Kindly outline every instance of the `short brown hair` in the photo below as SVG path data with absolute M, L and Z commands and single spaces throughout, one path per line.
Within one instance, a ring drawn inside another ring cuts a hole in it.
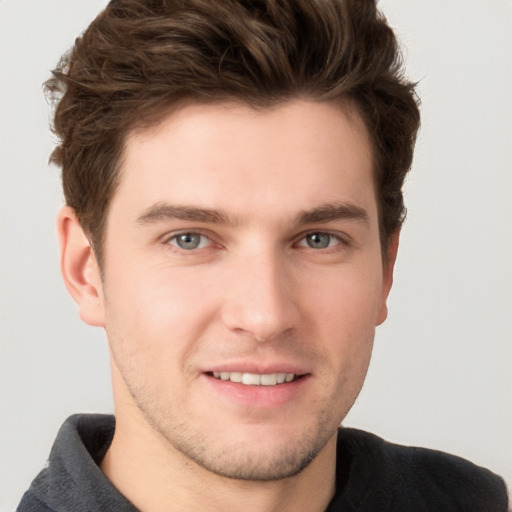
M 62 167 L 62 181 L 66 201 L 75 211 L 101 263 L 105 222 L 110 202 L 118 181 L 124 142 L 130 130 L 158 122 L 170 107 L 183 100 L 210 102 L 238 100 L 257 108 L 271 106 L 295 97 L 324 101 L 349 98 L 356 105 L 369 131 L 374 146 L 375 176 L 380 217 L 381 244 L 385 247 L 391 234 L 401 227 L 405 212 L 401 188 L 412 161 L 413 149 L 419 124 L 418 102 L 412 85 L 402 74 L 400 54 L 395 36 L 372 0 L 112 0 L 77 40 L 74 46 L 62 59 L 45 85 L 52 98 L 57 100 L 53 129 L 60 141 L 50 159 Z

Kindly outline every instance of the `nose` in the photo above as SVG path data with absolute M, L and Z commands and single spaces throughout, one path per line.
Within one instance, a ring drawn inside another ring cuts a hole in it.
M 292 272 L 288 269 L 285 261 L 271 251 L 267 254 L 262 253 L 241 259 L 234 272 L 230 273 L 230 278 L 225 290 L 222 308 L 222 321 L 228 329 L 251 336 L 258 341 L 270 341 L 297 327 L 300 318 L 297 298 Z

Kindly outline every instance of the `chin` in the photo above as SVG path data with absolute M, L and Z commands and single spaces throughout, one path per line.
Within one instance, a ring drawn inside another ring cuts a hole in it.
M 251 481 L 274 481 L 292 477 L 302 472 L 316 458 L 336 432 L 337 426 L 329 429 L 318 423 L 303 432 L 293 432 L 293 428 L 287 428 L 278 433 L 279 427 L 266 427 L 262 430 L 261 425 L 248 425 L 238 436 L 225 425 L 223 430 L 217 432 L 210 430 L 206 433 L 198 432 L 185 434 L 181 432 L 179 436 L 164 434 L 170 444 L 196 465 L 212 473 L 226 478 Z
M 254 439 L 249 447 L 247 443 L 236 446 L 231 445 L 225 449 L 218 451 L 216 455 L 210 452 L 195 450 L 188 455 L 195 463 L 210 472 L 227 478 L 252 481 L 275 481 L 295 476 L 304 470 L 316 457 L 325 445 L 328 439 L 316 439 L 312 442 L 308 440 L 300 442 L 292 442 L 270 449 L 262 449 L 258 444 L 258 440 Z

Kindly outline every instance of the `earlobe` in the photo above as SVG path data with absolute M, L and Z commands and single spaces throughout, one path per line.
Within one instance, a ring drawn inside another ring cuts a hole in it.
M 57 225 L 60 248 L 60 258 L 61 272 L 67 289 L 79 307 L 79 313 L 82 320 L 89 325 L 104 327 L 103 291 L 100 270 L 90 243 L 83 230 L 73 209 L 65 205 L 60 211 L 57 218 Z
M 400 232 L 397 231 L 391 235 L 386 250 L 386 260 L 383 265 L 383 279 L 381 305 L 377 319 L 376 325 L 380 325 L 386 320 L 388 312 L 387 305 L 387 299 L 393 283 L 393 272 L 398 250 Z

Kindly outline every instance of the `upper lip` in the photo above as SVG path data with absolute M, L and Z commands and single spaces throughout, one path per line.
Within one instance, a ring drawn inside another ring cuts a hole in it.
M 221 372 L 236 372 L 265 375 L 263 374 L 291 373 L 298 375 L 302 375 L 310 373 L 310 371 L 306 366 L 288 362 L 283 362 L 261 363 L 244 361 L 234 362 L 220 363 L 211 366 L 205 369 L 204 373 Z

